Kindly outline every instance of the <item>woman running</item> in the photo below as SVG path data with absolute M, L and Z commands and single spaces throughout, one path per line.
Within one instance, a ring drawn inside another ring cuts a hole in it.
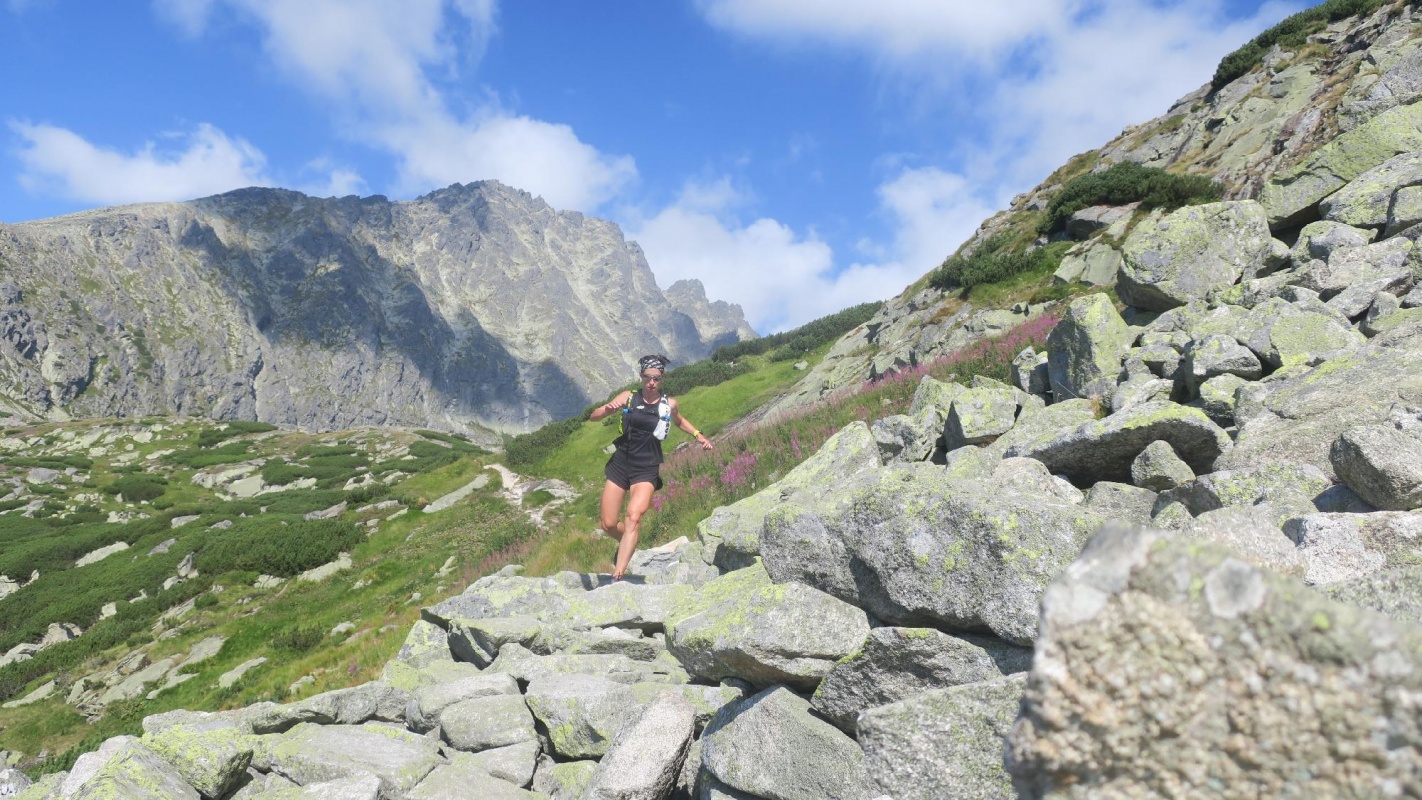
M 650 505 L 653 492 L 662 486 L 658 468 L 663 460 L 661 444 L 673 424 L 696 439 L 703 449 L 711 450 L 714 445 L 681 415 L 677 401 L 661 392 L 660 385 L 669 359 L 662 355 L 646 355 L 639 360 L 642 388 L 637 391 L 623 391 L 591 413 L 590 420 L 598 420 L 620 411 L 623 415 L 620 435 L 614 442 L 615 449 L 605 468 L 606 480 L 601 498 L 600 519 L 602 531 L 619 542 L 612 578 L 619 580 L 623 577 L 638 542 L 640 521 Z M 630 491 L 625 518 L 619 522 L 619 510 Z

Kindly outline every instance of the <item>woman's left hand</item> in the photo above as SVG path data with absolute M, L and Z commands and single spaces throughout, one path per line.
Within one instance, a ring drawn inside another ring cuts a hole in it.
M 698 434 L 696 440 L 704 450 L 713 450 L 713 443 L 703 434 Z

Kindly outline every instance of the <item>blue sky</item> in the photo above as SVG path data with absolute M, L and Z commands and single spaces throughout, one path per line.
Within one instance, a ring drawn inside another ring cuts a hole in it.
M 1244 0 L 578 0 L 108 0 L 0 0 L 0 221 L 17 222 L 121 203 L 195 198 L 249 185 L 284 186 L 317 195 L 380 194 L 402 200 L 454 183 L 494 178 L 541 196 L 553 205 L 614 220 L 644 248 L 660 285 L 699 277 L 712 298 L 739 303 L 761 333 L 786 328 L 853 304 L 892 296 L 950 254 L 980 222 L 1067 159 L 1165 111 L 1170 102 L 1208 80 L 1220 56 L 1306 3 Z

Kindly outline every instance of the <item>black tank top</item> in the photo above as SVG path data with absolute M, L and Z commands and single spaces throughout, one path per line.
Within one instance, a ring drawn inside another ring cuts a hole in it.
M 646 403 L 639 389 L 629 400 L 629 411 L 622 416 L 623 432 L 613 443 L 625 456 L 630 466 L 637 468 L 655 467 L 664 461 L 660 442 L 655 436 L 654 432 L 660 419 L 660 401 L 653 403 Z

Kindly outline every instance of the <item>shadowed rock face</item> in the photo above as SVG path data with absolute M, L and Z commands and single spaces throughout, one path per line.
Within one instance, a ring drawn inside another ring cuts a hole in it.
M 323 428 L 369 425 L 416 425 L 466 432 L 527 430 L 573 414 L 634 376 L 637 356 L 661 351 L 681 363 L 703 357 L 716 345 L 753 335 L 737 306 L 708 302 L 698 282 L 685 282 L 663 294 L 639 249 L 612 223 L 554 209 L 528 194 L 490 181 L 449 187 L 409 202 L 391 202 L 382 197 L 315 199 L 291 191 L 252 188 L 186 203 L 132 205 L 0 228 L 0 409 L 22 417 L 106 416 L 177 412 Z

